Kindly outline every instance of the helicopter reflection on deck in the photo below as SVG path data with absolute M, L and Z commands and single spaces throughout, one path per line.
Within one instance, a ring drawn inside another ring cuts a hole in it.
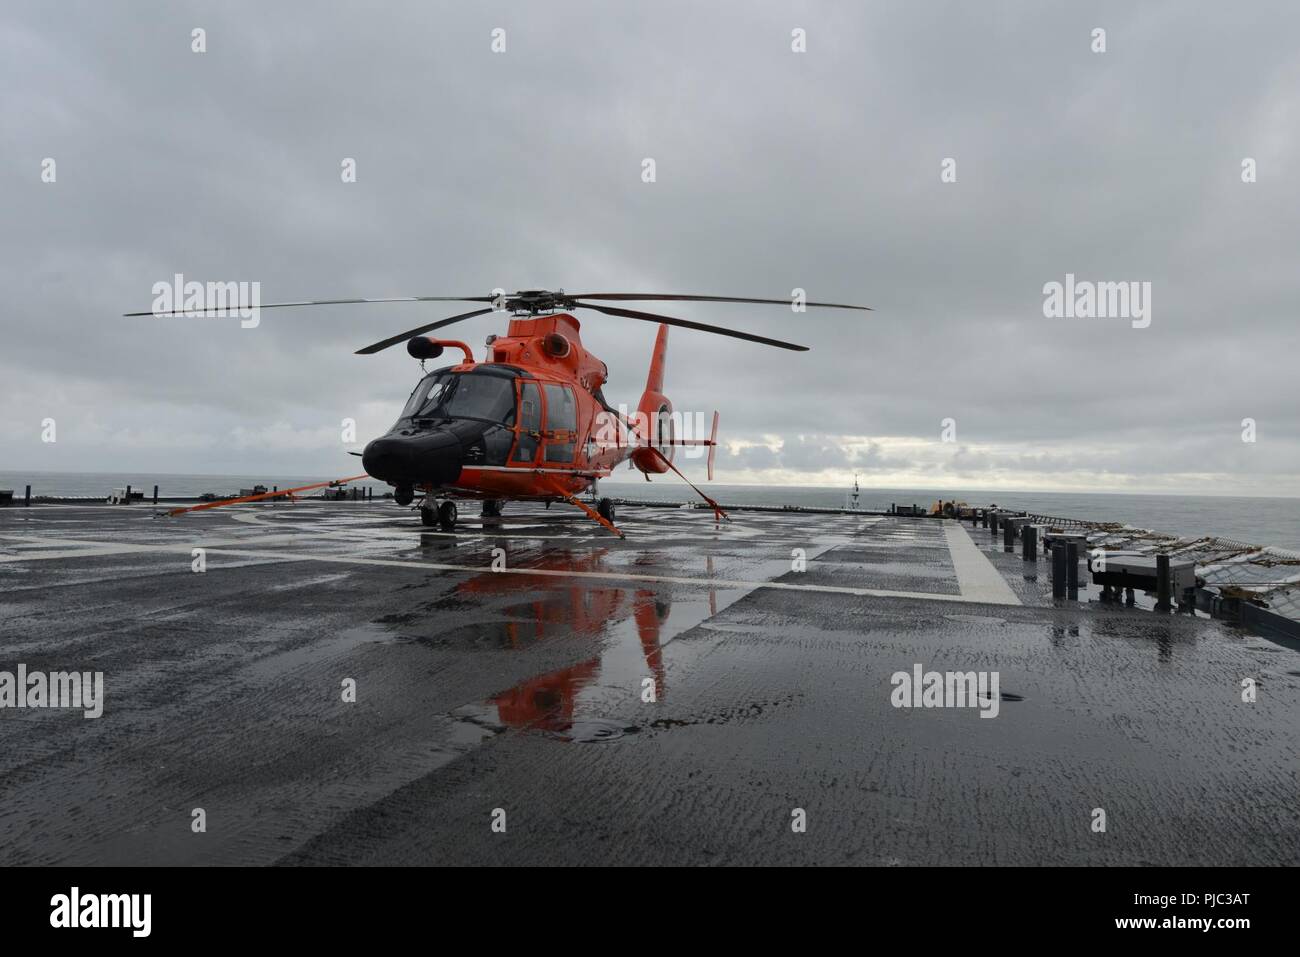
M 626 697 L 630 704 L 640 704 L 652 685 L 655 701 L 663 700 L 666 690 L 661 633 L 673 605 L 667 593 L 647 587 L 630 588 L 546 574 L 500 574 L 487 572 L 459 584 L 457 593 L 477 597 L 533 591 L 532 599 L 509 608 L 510 620 L 500 623 L 505 644 L 516 649 L 549 638 L 573 637 L 603 639 L 600 654 L 573 665 L 532 677 L 489 699 L 502 726 L 540 730 L 568 737 L 581 717 L 584 702 L 599 712 L 601 699 Z M 532 567 L 540 572 L 563 571 L 585 573 L 601 572 L 607 549 L 581 553 L 555 552 L 546 554 Z

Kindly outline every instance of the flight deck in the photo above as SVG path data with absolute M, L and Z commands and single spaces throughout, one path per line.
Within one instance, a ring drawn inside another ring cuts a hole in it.
M 1129 864 L 1300 865 L 1300 652 L 1221 620 L 1102 601 L 1086 582 L 1076 600 L 1054 598 L 1047 562 L 1029 562 L 988 531 L 952 520 L 892 515 L 737 512 L 720 524 L 709 510 L 621 506 L 619 540 L 572 508 L 509 504 L 499 520 L 465 507 L 454 533 L 423 527 L 417 514 L 388 502 L 301 502 L 240 505 L 166 518 L 150 505 L 53 505 L 0 509 L 0 673 L 102 672 L 102 714 L 39 706 L 0 709 L 0 864 Z M 976 697 L 927 706 L 898 675 L 995 675 Z

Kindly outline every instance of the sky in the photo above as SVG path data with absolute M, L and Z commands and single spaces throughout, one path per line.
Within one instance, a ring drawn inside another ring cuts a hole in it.
M 1293 3 L 697 2 L 196 2 L 7 0 L 0 11 L 0 469 L 343 476 L 355 471 L 351 450 L 390 427 L 420 373 L 403 349 L 354 356 L 368 342 L 464 309 L 453 304 L 378 304 L 264 311 L 254 329 L 232 319 L 121 317 L 151 308 L 155 282 L 258 281 L 262 300 L 488 294 L 497 287 L 690 293 L 863 303 L 875 312 L 794 311 L 788 306 L 681 304 L 664 313 L 808 344 L 799 354 L 677 328 L 670 336 L 665 390 L 680 412 L 721 417 L 718 482 L 844 486 L 960 488 L 1300 496 L 1300 350 L 1300 8 Z M 655 326 L 580 312 L 584 345 L 609 364 L 608 399 L 634 405 L 644 384 Z M 1047 317 L 1045 289 L 1074 282 L 1138 284 L 1146 315 Z M 477 350 L 506 324 L 499 313 L 454 327 Z

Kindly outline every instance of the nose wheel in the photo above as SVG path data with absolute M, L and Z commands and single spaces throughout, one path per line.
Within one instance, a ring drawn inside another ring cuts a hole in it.
M 437 503 L 427 500 L 420 508 L 422 524 L 427 527 L 438 527 L 445 531 L 454 531 L 457 519 L 457 507 L 454 501 L 448 500 Z

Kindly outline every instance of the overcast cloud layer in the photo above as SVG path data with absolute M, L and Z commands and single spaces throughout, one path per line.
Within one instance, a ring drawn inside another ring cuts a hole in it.
M 356 418 L 359 445 L 392 423 L 419 370 L 400 348 L 361 358 L 356 347 L 459 309 L 397 304 L 264 312 L 256 330 L 229 319 L 122 319 L 120 313 L 151 308 L 153 283 L 172 278 L 260 281 L 263 301 L 362 296 L 486 294 L 498 286 L 789 296 L 871 304 L 876 313 L 793 313 L 786 307 L 683 305 L 674 314 L 809 343 L 801 355 L 675 329 L 670 343 L 667 390 L 679 409 L 723 414 L 719 481 L 849 485 L 856 470 L 867 484 L 1300 495 L 1300 428 L 1295 424 L 1300 257 L 1300 6 L 1283 3 L 571 3 L 8 2 L 0 13 L 0 404 L 0 468 L 344 475 L 356 468 L 340 440 L 341 419 Z M 1043 318 L 1043 285 L 1066 277 L 1152 283 L 1152 321 Z M 654 326 L 582 313 L 584 342 L 611 367 L 610 400 L 634 403 L 643 384 Z M 476 349 L 505 319 L 487 315 L 457 328 Z M 343 158 L 356 158 L 357 183 L 340 181 Z M 1256 160 L 1259 181 L 1242 183 L 1242 159 Z M 206 29 L 207 53 L 191 52 L 193 28 Z M 957 182 L 940 182 L 944 158 L 956 159 Z M 807 31 L 807 53 L 791 52 L 793 29 Z M 41 442 L 43 419 L 56 419 L 57 442 Z M 1106 53 L 1091 51 L 1093 28 L 1106 29 Z M 643 158 L 655 158 L 657 182 L 642 182 Z M 41 182 L 44 158 L 56 160 L 57 182 Z M 506 53 L 490 51 L 496 27 L 506 30 Z M 1245 418 L 1254 419 L 1258 441 L 1242 442 Z

